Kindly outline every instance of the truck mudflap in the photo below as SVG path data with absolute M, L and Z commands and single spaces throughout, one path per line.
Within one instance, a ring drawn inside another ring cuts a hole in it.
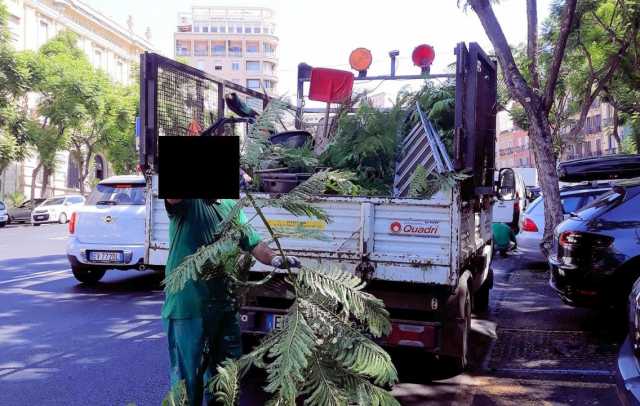
M 420 348 L 430 352 L 438 353 L 440 349 L 441 323 L 437 322 L 429 322 L 400 320 L 392 319 L 392 329 L 389 335 L 378 340 L 379 344 L 390 347 L 409 347 Z M 259 307 L 243 307 L 240 312 L 240 322 L 242 334 L 263 335 L 277 329 L 282 328 L 286 311 L 279 309 L 275 309 Z

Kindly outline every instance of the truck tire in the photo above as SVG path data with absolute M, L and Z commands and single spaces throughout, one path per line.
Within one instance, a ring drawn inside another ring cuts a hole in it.
M 493 270 L 490 268 L 489 273 L 487 278 L 481 286 L 475 293 L 473 299 L 473 307 L 475 311 L 479 311 L 483 312 L 488 310 L 490 302 L 490 291 L 493 286 Z
M 100 281 L 105 274 L 107 270 L 87 268 L 72 267 L 72 272 L 75 278 L 80 282 L 89 285 L 93 285 Z
M 447 302 L 446 319 L 443 326 L 443 344 L 442 359 L 448 369 L 452 369 L 452 372 L 459 373 L 465 370 L 468 364 L 469 340 L 471 325 L 472 299 L 468 284 L 472 277 L 470 272 L 466 271 L 461 278 L 455 291 L 449 298 Z

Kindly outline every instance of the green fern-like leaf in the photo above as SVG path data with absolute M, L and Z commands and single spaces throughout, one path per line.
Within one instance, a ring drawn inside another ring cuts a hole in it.
M 162 402 L 162 406 L 189 406 L 189 402 L 187 392 L 185 380 L 181 380 L 173 386 L 169 392 L 166 395 Z
M 237 406 L 239 402 L 240 386 L 240 361 L 236 361 L 227 359 L 217 367 L 217 373 L 209 385 L 209 391 L 215 394 L 215 400 L 224 406 Z
M 341 389 L 342 377 L 334 367 L 334 363 L 326 360 L 318 356 L 318 354 L 314 354 L 311 360 L 311 363 L 307 371 L 307 379 L 302 389 L 302 395 L 308 395 L 305 399 L 304 404 L 308 406 L 348 406 L 348 400 L 345 392 Z
M 175 293 L 183 289 L 187 282 L 191 280 L 199 280 L 222 276 L 226 274 L 233 274 L 236 269 L 237 263 L 237 259 L 240 254 L 240 250 L 238 240 L 224 237 L 209 246 L 204 246 L 199 249 L 193 254 L 188 256 L 170 273 L 166 276 L 164 282 L 166 293 Z
M 295 302 L 290 309 L 285 319 L 284 332 L 268 352 L 268 356 L 274 360 L 267 365 L 267 379 L 268 383 L 265 388 L 266 392 L 274 393 L 284 402 L 294 402 L 305 379 L 304 372 L 309 363 L 309 358 L 315 349 L 316 345 L 314 333 L 303 314 Z
M 376 337 L 380 337 L 389 333 L 391 328 L 388 311 L 386 310 L 382 301 L 369 293 L 362 291 L 366 284 L 360 278 L 336 268 L 331 268 L 324 271 L 318 271 L 302 268 L 297 274 L 297 283 L 302 284 L 312 292 L 332 298 L 342 306 L 344 312 L 365 323 L 370 332 Z
M 373 379 L 377 385 L 391 385 L 397 382 L 398 375 L 389 355 L 377 344 L 364 335 L 357 326 L 353 325 L 350 321 L 336 316 L 332 305 L 327 306 L 327 300 L 321 296 L 315 295 L 306 300 L 298 299 L 303 310 L 308 314 L 307 318 L 314 320 L 313 326 L 317 336 L 323 337 L 326 342 L 327 351 L 331 354 L 332 359 L 340 364 L 342 368 L 351 373 Z

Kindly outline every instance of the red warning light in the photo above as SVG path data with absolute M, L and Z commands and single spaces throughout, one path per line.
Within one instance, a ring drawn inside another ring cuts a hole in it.
M 427 44 L 423 44 L 418 46 L 413 50 L 412 55 L 412 60 L 415 65 L 424 69 L 428 69 L 431 65 L 435 58 L 435 52 L 433 47 Z

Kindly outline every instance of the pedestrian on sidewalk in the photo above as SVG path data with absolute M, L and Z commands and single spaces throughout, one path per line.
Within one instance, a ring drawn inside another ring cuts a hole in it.
M 184 379 L 190 406 L 201 406 L 204 394 L 208 405 L 214 403 L 213 394 L 205 392 L 205 384 L 215 375 L 217 365 L 227 358 L 238 359 L 242 354 L 238 303 L 233 295 L 230 280 L 223 276 L 205 281 L 189 281 L 181 291 L 166 296 L 162 311 L 163 324 L 167 335 L 170 359 L 170 377 L 172 387 Z M 195 253 L 200 247 L 214 243 L 219 237 L 221 223 L 236 205 L 235 201 L 226 199 L 212 201 L 200 199 L 179 200 L 165 199 L 165 206 L 170 218 L 170 247 L 165 271 L 168 276 L 187 256 Z M 260 262 L 277 268 L 300 267 L 300 260 L 291 256 L 283 257 L 278 255 L 263 242 L 255 230 L 251 229 L 241 238 L 240 245 L 242 250 L 249 252 Z M 247 224 L 247 218 L 241 210 L 237 218 L 238 223 Z

